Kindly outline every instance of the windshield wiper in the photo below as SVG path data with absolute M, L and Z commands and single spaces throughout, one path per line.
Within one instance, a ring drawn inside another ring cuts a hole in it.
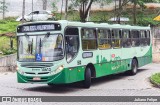
M 39 55 L 41 52 L 42 42 L 40 37 L 39 49 Z
M 33 51 L 33 37 L 32 39 L 31 46 L 31 50 L 30 52 L 32 55 Z
M 31 42 L 30 39 L 29 35 L 25 34 L 26 39 L 28 43 L 28 54 L 31 54 L 32 56 L 33 50 L 33 37 Z

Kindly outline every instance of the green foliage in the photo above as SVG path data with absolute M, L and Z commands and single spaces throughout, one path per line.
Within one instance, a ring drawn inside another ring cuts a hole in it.
M 8 8 L 6 2 L 0 1 L 0 13 L 8 11 L 7 8 Z
M 53 1 L 52 6 L 53 12 L 52 10 L 53 13 L 57 12 L 58 9 L 56 5 L 56 2 L 54 2 Z
M 16 51 L 17 43 L 16 38 L 13 38 L 13 49 L 10 48 L 10 37 L 4 36 L 0 36 L 0 43 L 1 41 L 0 48 L 0 52 L 1 52 L 5 55 L 15 53 Z
M 153 9 L 155 10 L 151 9 L 147 9 L 147 8 L 142 11 L 139 7 L 139 9 L 137 9 L 137 23 L 136 25 L 146 26 L 150 25 L 153 26 L 151 25 L 156 25 L 160 24 L 160 22 L 156 21 L 153 20 L 154 17 L 156 17 L 156 15 L 159 10 L 159 8 Z M 105 22 L 109 23 L 113 24 L 111 23 L 113 22 L 107 21 L 111 18 L 115 16 L 114 11 L 114 10 L 112 11 L 91 11 L 90 14 L 90 20 L 88 21 L 99 22 Z M 78 11 L 74 10 L 75 11 L 71 12 L 69 10 L 68 15 L 68 20 L 75 21 L 80 21 L 80 19 Z M 131 20 L 126 24 L 132 24 L 133 22 L 132 9 L 125 9 L 127 10 L 123 11 L 121 16 L 123 17 L 127 17 Z M 59 15 L 60 17 L 60 14 Z
M 109 16 L 113 14 L 112 13 L 104 11 L 94 11 L 96 12 L 91 12 L 90 14 L 91 18 L 90 16 L 90 21 L 99 22 L 107 22 L 109 20 Z
M 106 4 L 109 3 L 113 0 L 71 0 L 71 5 L 69 7 L 73 10 L 77 10 L 78 8 L 79 11 L 80 21 L 85 22 L 87 18 L 89 10 L 90 10 L 92 4 L 94 3 L 98 3 L 99 5 L 99 6 L 103 7 L 105 3 Z
M 84 2 L 86 2 L 86 4 L 91 0 L 71 0 L 71 2 L 74 7 L 78 7 L 79 6 Z M 105 3 L 105 5 L 113 1 L 114 0 L 93 0 L 94 3 L 100 3 L 100 5 L 104 5 Z
M 150 77 L 151 81 L 158 85 L 160 85 L 160 73 L 157 73 L 155 74 Z
M 16 28 L 19 23 L 20 22 L 16 22 L 15 19 L 16 18 L 9 17 L 3 20 L 0 20 L 0 34 L 11 32 L 16 32 Z
M 15 49 L 8 48 L 5 48 L 1 49 L 1 50 L 3 54 L 4 55 L 8 55 L 16 53 L 18 51 Z
M 153 18 L 147 17 L 140 17 L 142 18 L 138 18 L 137 21 L 137 25 L 146 26 L 150 25 L 154 26 L 160 24 L 160 22 L 154 21 Z
M 56 17 L 56 20 L 61 20 L 61 14 L 59 13 L 54 13 Z M 62 13 L 62 15 L 63 15 L 63 14 Z
M 2 54 L 4 55 L 1 54 L 0 56 L 7 55 L 11 54 L 16 53 L 16 49 L 17 43 L 16 38 L 13 38 L 13 47 L 11 50 L 10 45 L 10 37 L 4 36 L 0 36 L 0 44 L 1 42 L 0 47 L 0 52 L 4 53 Z M 0 34 L 3 34 L 11 32 L 12 33 L 16 32 L 16 28 L 19 23 L 20 22 L 16 22 L 15 19 L 16 18 L 10 17 L 6 18 L 4 20 L 0 20 Z
M 9 41 L 10 41 L 9 37 L 5 36 L 0 36 L 0 42 L 1 42 L 0 46 L 0 50 L 4 48 L 9 48 Z

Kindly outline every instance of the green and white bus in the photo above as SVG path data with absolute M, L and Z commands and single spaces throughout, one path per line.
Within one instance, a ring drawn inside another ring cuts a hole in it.
M 89 88 L 91 84 L 91 78 L 96 78 L 108 75 L 120 73 L 124 72 L 128 72 L 129 74 L 134 75 L 137 73 L 137 68 L 145 65 L 152 62 L 152 56 L 151 31 L 150 27 L 146 27 L 125 25 L 101 23 L 100 24 L 91 22 L 82 23 L 80 22 L 72 22 L 64 20 L 58 21 L 52 21 L 34 22 L 22 24 L 17 27 L 17 40 L 18 46 L 17 61 L 17 78 L 19 83 L 44 83 L 49 85 L 58 84 L 62 84 L 71 83 L 79 81 L 83 81 L 84 87 Z

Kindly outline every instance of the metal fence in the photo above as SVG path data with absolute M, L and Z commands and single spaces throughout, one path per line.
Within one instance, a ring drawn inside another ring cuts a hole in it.
M 16 69 L 16 56 L 18 55 L 14 54 L 11 54 L 13 55 L 9 55 L 2 57 L 0 57 L 0 72 L 11 71 L 15 71 Z

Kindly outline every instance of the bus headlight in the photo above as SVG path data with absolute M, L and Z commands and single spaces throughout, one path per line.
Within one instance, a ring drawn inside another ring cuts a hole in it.
M 52 75 L 56 74 L 60 72 L 64 69 L 64 66 L 62 65 L 60 66 L 55 70 L 51 72 Z
M 16 65 L 16 71 L 20 70 L 19 69 L 18 65 Z
M 24 72 L 22 70 L 18 69 L 17 71 L 22 75 L 24 75 Z
M 17 72 L 19 72 L 22 76 L 24 73 L 22 70 L 21 71 L 17 65 L 16 68 Z

